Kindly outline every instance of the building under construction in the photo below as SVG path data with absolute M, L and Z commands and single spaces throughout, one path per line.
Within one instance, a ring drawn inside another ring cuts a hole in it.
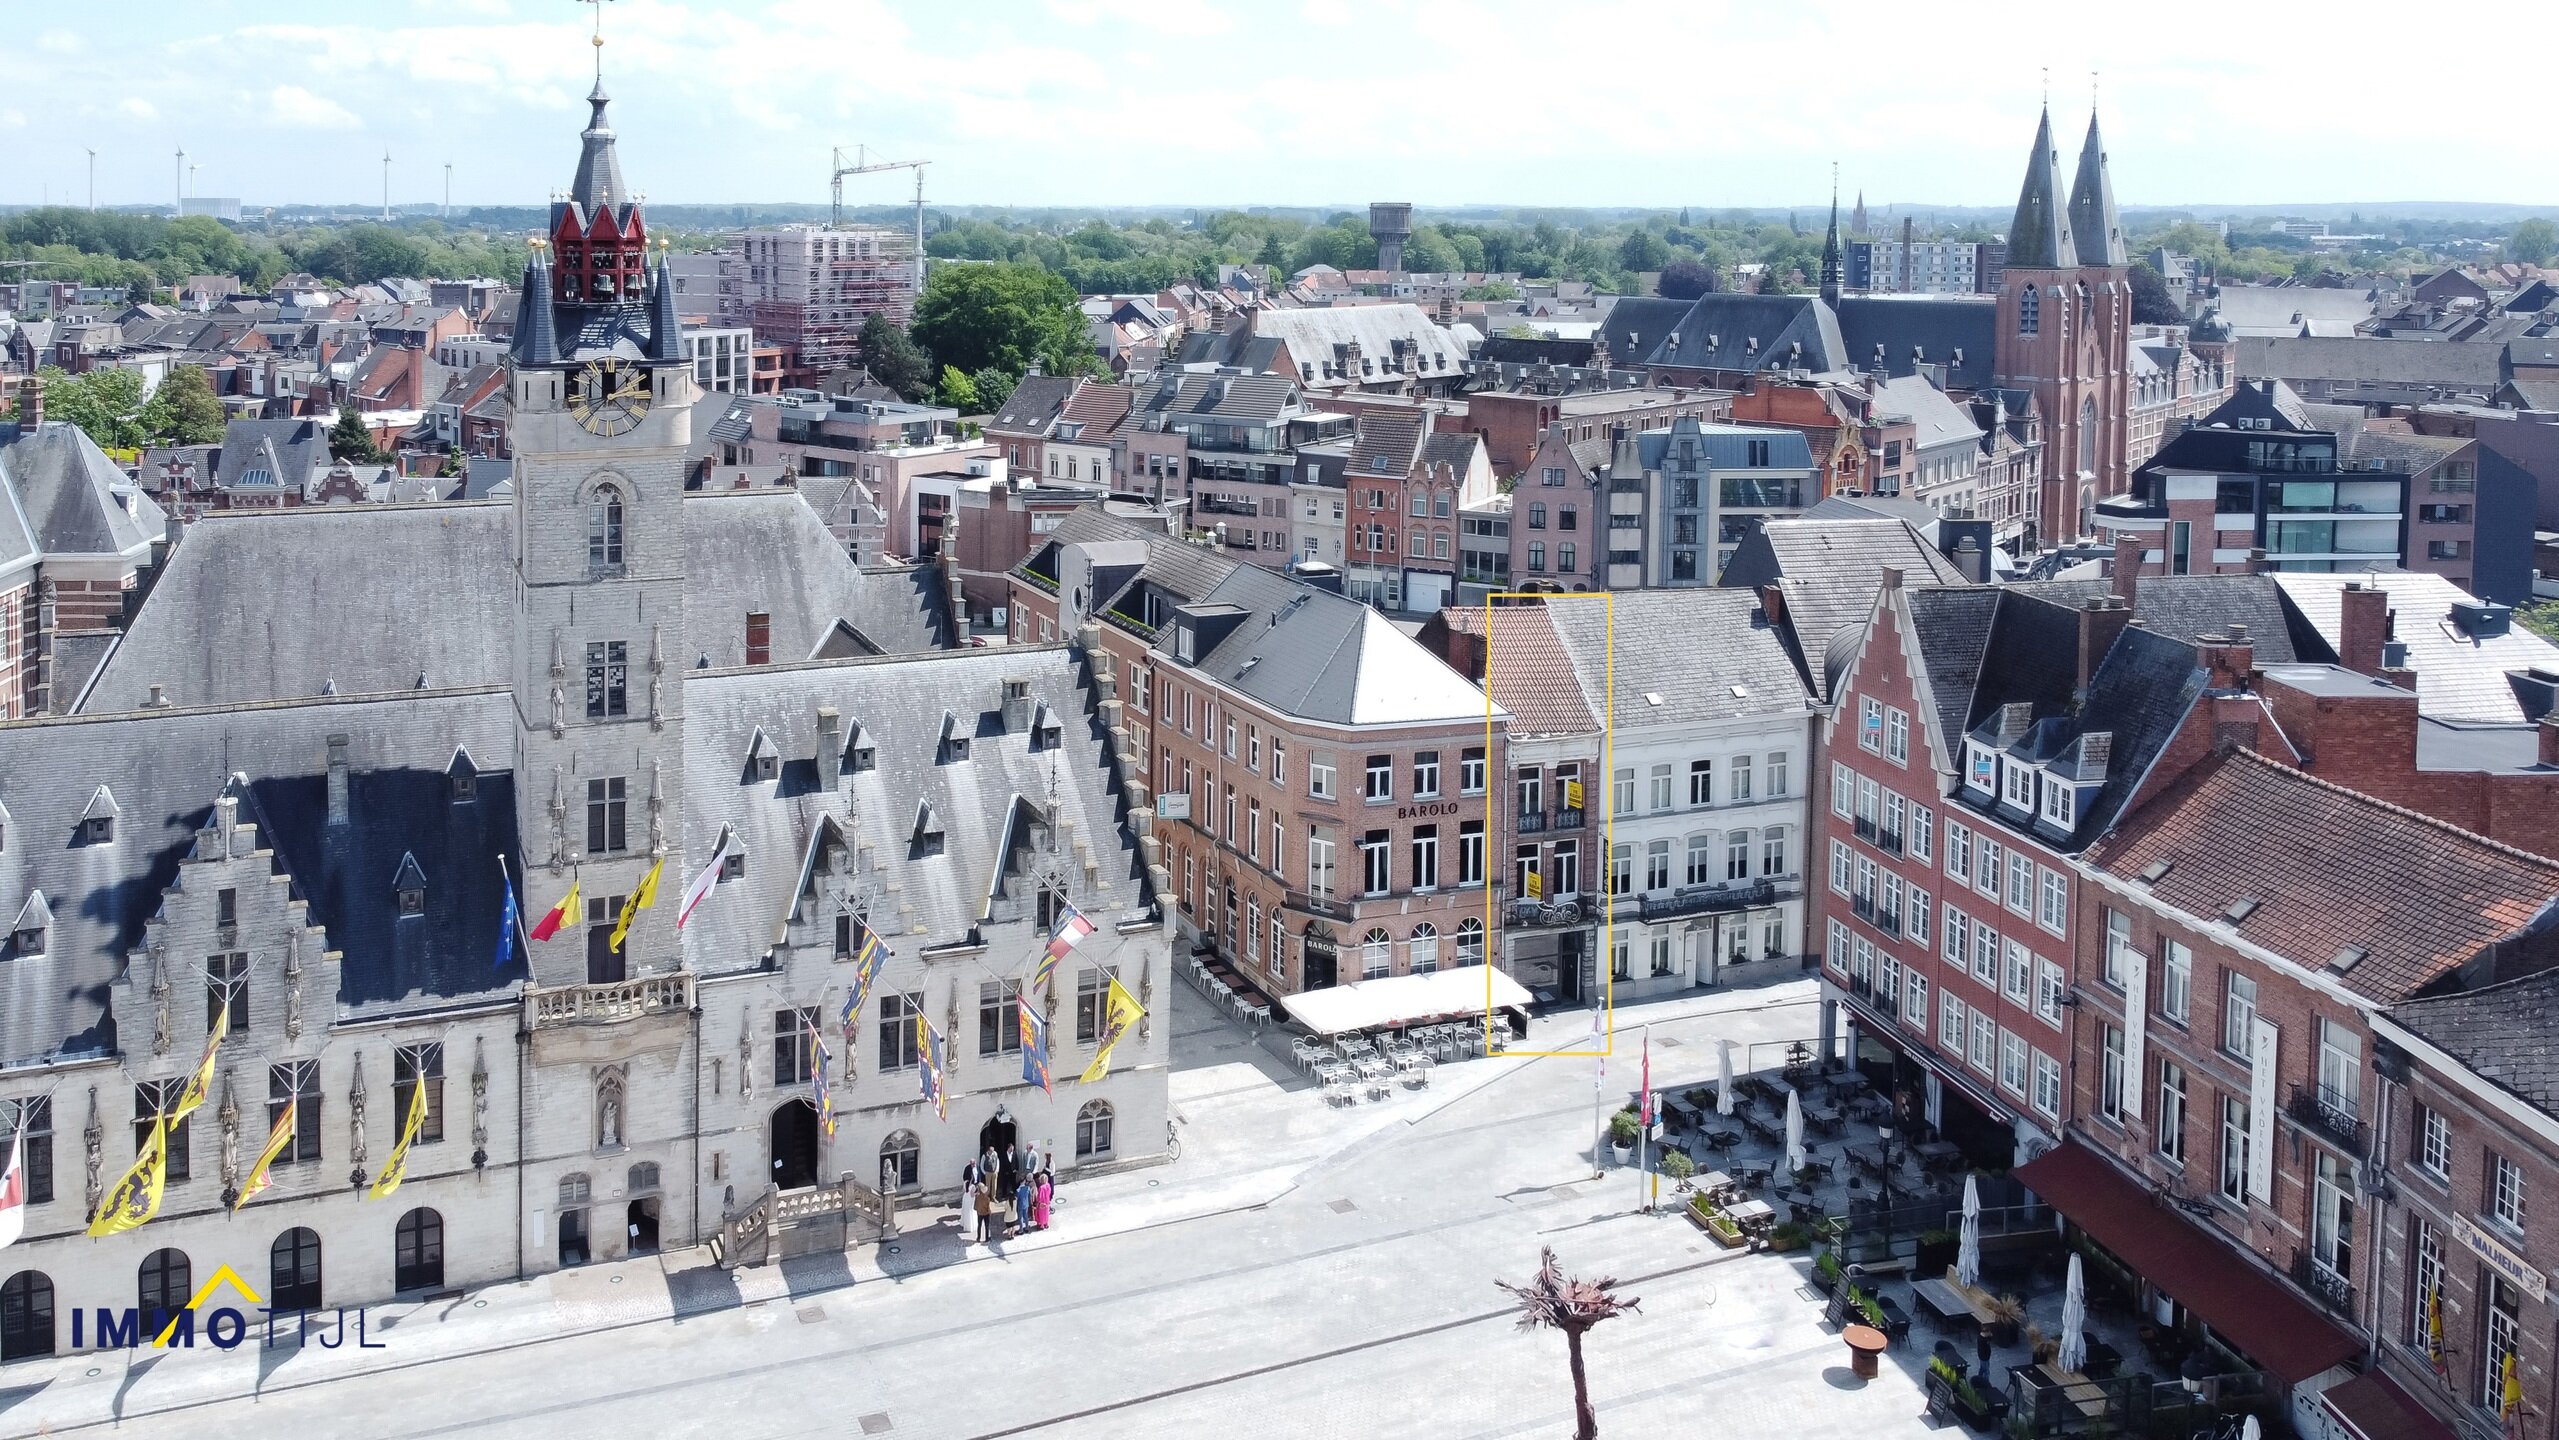
M 902 327 L 911 322 L 918 293 L 918 270 L 913 239 L 900 231 L 868 226 L 787 225 L 732 233 L 722 254 L 721 319 L 725 325 L 752 327 L 757 344 L 782 347 L 787 353 L 788 381 L 793 386 L 812 386 L 839 367 L 855 362 L 858 332 L 871 314 L 884 313 Z

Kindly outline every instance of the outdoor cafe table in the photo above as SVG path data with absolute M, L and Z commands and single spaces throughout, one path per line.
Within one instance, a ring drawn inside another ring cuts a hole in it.
M 1960 1149 L 1948 1141 L 1932 1141 L 1914 1147 L 1913 1154 L 1925 1165 L 1933 1169 L 1961 1161 Z
M 1732 1177 L 1721 1170 L 1700 1173 L 1691 1178 L 1692 1187 L 1711 1201 L 1718 1201 L 1727 1193 L 1733 1189 L 1736 1183 Z
M 2064 1370 L 2052 1362 L 2041 1362 L 2034 1367 L 2034 1372 L 2050 1386 L 2058 1388 L 2067 1402 L 2076 1406 L 2084 1416 L 2100 1420 L 2106 1415 L 2107 1403 L 2103 1387 L 2083 1374 Z
M 1969 1300 L 1945 1279 L 1932 1277 L 1913 1282 L 1913 1289 L 1920 1303 L 1944 1324 L 1978 1323 L 1978 1317 Z
M 1857 1377 L 1863 1379 L 1875 1379 L 1879 1372 L 1878 1356 L 1889 1343 L 1888 1337 L 1881 1331 L 1863 1324 L 1854 1324 L 1844 1327 L 1841 1337 L 1852 1353 L 1852 1370 Z
M 1756 1228 L 1764 1228 L 1774 1222 L 1775 1211 L 1767 1202 L 1755 1199 L 1742 1201 L 1727 1208 L 1725 1213 L 1733 1223 L 1747 1231 Z

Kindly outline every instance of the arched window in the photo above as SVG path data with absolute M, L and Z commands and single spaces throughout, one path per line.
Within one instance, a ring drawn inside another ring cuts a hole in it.
M 55 1304 L 53 1284 L 45 1273 L 30 1270 L 18 1272 L 0 1284 L 0 1362 L 55 1354 Z
M 589 503 L 589 560 L 591 573 L 617 573 L 624 564 L 624 506 L 621 492 L 615 487 L 608 485 L 598 488 Z
M 2040 304 L 2038 291 L 2031 284 L 2020 293 L 2018 311 L 2018 334 L 2026 336 L 2039 334 Z
M 586 1174 L 581 1173 L 564 1176 L 559 1184 L 559 1204 L 563 1206 L 586 1204 L 591 1198 L 591 1180 Z
M 1113 1108 L 1108 1101 L 1095 1100 L 1085 1103 L 1078 1111 L 1076 1122 L 1076 1157 L 1079 1161 L 1110 1157 L 1115 1147 L 1115 1117 Z
M 1434 925 L 1427 921 L 1416 925 L 1410 939 L 1410 968 L 1413 973 L 1429 973 L 1437 968 L 1440 948 L 1438 933 Z
M 306 1227 L 295 1227 L 279 1235 L 271 1245 L 268 1305 L 276 1311 L 315 1310 L 322 1305 L 322 1243 L 317 1233 Z
M 2094 474 L 2097 461 L 2097 416 L 2093 398 L 2083 400 L 2079 423 L 2079 446 L 2078 467 L 2083 474 Z
M 1361 943 L 1362 979 L 1382 978 L 1391 972 L 1391 937 L 1383 927 L 1372 927 L 1363 935 Z
M 441 1214 L 432 1208 L 420 1207 L 404 1214 L 395 1228 L 394 1289 L 400 1291 L 440 1289 L 444 1283 L 444 1236 Z
M 1480 919 L 1469 917 L 1461 922 L 1456 933 L 1456 948 L 1455 963 L 1460 967 L 1483 964 L 1486 958 L 1485 941 L 1485 927 Z
M 184 1252 L 171 1248 L 153 1251 L 141 1264 L 138 1274 L 138 1305 L 144 1327 L 156 1335 L 171 1314 L 186 1307 L 192 1295 L 191 1263 Z
M 899 1130 L 892 1133 L 883 1140 L 880 1151 L 882 1185 L 894 1192 L 914 1189 L 919 1184 L 920 1158 L 920 1141 L 912 1130 Z
M 661 1186 L 661 1169 L 655 1162 L 643 1162 L 630 1167 L 627 1174 L 626 1193 L 636 1195 L 658 1190 Z

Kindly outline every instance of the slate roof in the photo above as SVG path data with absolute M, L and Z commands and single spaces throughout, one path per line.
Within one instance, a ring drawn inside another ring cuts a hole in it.
M 1910 589 L 1906 598 L 1916 643 L 1936 707 L 1939 733 L 1950 747 L 1959 745 L 1968 727 L 1970 709 L 2001 591 L 1991 586 L 1923 586 Z
M 252 468 L 266 468 L 279 488 L 299 494 L 314 470 L 325 471 L 331 463 L 326 428 L 313 418 L 233 420 L 226 426 L 213 478 L 227 486 L 238 487 Z
M 1809 710 L 1804 681 L 1774 628 L 1760 615 L 1757 596 L 1744 590 L 1704 589 L 1620 592 L 1611 606 L 1566 601 L 1545 605 L 1584 694 L 1594 710 L 1605 704 L 1617 727 L 1706 723 L 1745 716 L 1799 714 Z
M 111 556 L 136 558 L 147 555 L 151 542 L 165 537 L 165 513 L 74 424 L 51 421 L 0 450 L 0 485 L 12 490 L 22 520 L 37 547 L 50 556 Z
M 1898 566 L 1911 584 L 1964 584 L 1966 578 L 1906 522 L 1889 519 L 1793 519 L 1766 520 L 1737 547 L 1718 584 L 1755 593 L 1765 584 L 1778 584 L 1786 605 L 1785 621 L 1805 656 L 1818 668 L 1833 636 L 1849 626 L 1862 627 L 1871 614 L 1884 566 Z M 1822 667 L 1811 675 L 1817 696 L 1827 699 L 1830 682 Z
M 2548 1115 L 2559 1116 L 2559 970 L 2442 997 L 2407 1002 L 2390 1008 L 2389 1017 L 2463 1064 L 2476 1075 Z
M 1007 434 L 1044 436 L 1050 433 L 1076 386 L 1075 378 L 1040 375 L 1024 375 L 1001 408 L 987 423 L 986 430 Z
M 2069 202 L 2069 219 L 2078 261 L 2083 266 L 2125 266 L 2128 260 L 2097 117 L 2092 111 Z
M 2079 248 L 2072 230 L 2048 108 L 2040 119 L 2021 190 L 2008 233 L 2009 267 L 2019 269 L 2053 270 L 2074 268 L 2079 262 Z
M 1344 347 L 1355 342 L 1360 348 L 1364 372 L 1339 378 L 1352 381 L 1387 379 L 1396 361 L 1398 340 L 1419 353 L 1415 378 L 1431 380 L 1461 375 L 1466 358 L 1462 344 L 1414 304 L 1388 304 L 1259 311 L 1254 318 L 1254 338 L 1284 342 L 1290 354 L 1301 366 L 1315 366 L 1313 377 L 1302 374 L 1295 378 L 1322 383 L 1324 365 L 1344 359 Z
M 351 695 L 508 683 L 513 631 L 512 507 L 501 502 L 321 508 L 209 515 L 191 527 L 78 708 L 90 714 L 142 706 L 156 682 L 176 705 L 239 704 L 333 693 Z M 796 492 L 766 490 L 687 496 L 687 633 L 662 637 L 670 664 L 742 662 L 745 613 L 769 613 L 775 660 L 805 659 L 842 619 L 875 649 L 894 653 L 936 648 L 952 633 L 939 591 L 913 570 L 859 571 Z
M 2233 623 L 2246 625 L 2257 665 L 2333 660 L 2333 651 L 2312 632 L 2297 631 L 2274 575 L 2231 575 L 2144 576 L 2136 586 L 2134 607 L 2136 624 L 2190 644 L 2208 635 L 2228 633 Z M 2110 588 L 2108 582 L 2094 582 L 2097 588 Z M 2052 587 L 2073 582 L 2045 582 Z
M 2510 375 L 2504 347 L 2453 342 L 2360 337 L 2278 337 L 2241 335 L 2235 342 L 2234 363 L 2237 377 L 2335 382 L 2365 380 L 2388 384 L 2441 386 L 2489 394 Z
M 2553 953 L 2553 900 L 2559 896 L 2559 865 L 2463 831 L 2444 822 L 2342 789 L 2242 748 L 2217 753 L 2132 815 L 2090 852 L 2089 863 L 2145 890 L 2154 900 L 2319 972 L 2352 946 L 2366 953 L 2335 978 L 2359 995 L 2390 1004 L 2444 985 L 2494 945 L 2534 931 L 2502 964 L 2537 967 Z M 2242 899 L 2257 905 L 2235 923 L 2225 913 Z M 2138 878 L 2161 861 L 2169 868 L 2153 882 Z
M 514 848 L 514 806 L 501 777 L 484 776 L 480 800 L 458 807 L 447 799 L 444 769 L 458 746 L 480 756 L 506 756 L 513 742 L 512 706 L 503 692 L 481 691 L 237 710 L 170 710 L 104 719 L 81 718 L 0 726 L 0 803 L 10 816 L 7 844 L 0 848 L 0 911 L 14 916 L 35 890 L 45 893 L 54 919 L 47 952 L 0 962 L 0 1065 L 30 1064 L 56 1055 L 103 1053 L 115 1045 L 109 992 L 231 774 L 247 774 L 253 782 L 246 820 L 268 806 L 278 852 L 314 869 L 296 872 L 296 885 L 343 955 L 340 1002 L 352 1009 L 426 985 L 462 995 L 503 987 L 523 974 L 491 965 L 500 893 L 493 855 Z M 354 911 L 388 912 L 390 881 L 402 853 L 415 853 L 429 878 L 426 945 L 384 936 Z M 327 738 L 349 736 L 353 821 L 341 836 L 324 837 Z M 115 837 L 100 845 L 73 844 L 78 822 L 103 784 L 120 810 Z M 352 886 L 382 887 L 359 908 Z
M 985 918 L 1018 807 L 1046 807 L 1054 784 L 1062 850 L 1094 862 L 1092 878 L 1073 866 L 1068 898 L 1102 925 L 1136 917 L 1153 905 L 1081 652 L 1064 645 L 1039 645 L 710 673 L 686 682 L 685 871 L 711 855 L 723 825 L 731 827 L 747 853 L 745 876 L 720 885 L 683 931 L 688 958 L 710 974 L 757 967 L 795 901 L 803 868 L 823 815 L 853 834 L 898 886 L 873 897 L 872 924 L 894 951 L 911 956 L 920 945 L 960 942 Z M 844 774 L 846 803 L 831 803 L 816 786 L 816 710 L 836 708 L 847 748 L 872 747 L 874 767 Z M 1033 717 L 1054 723 L 1058 746 L 1034 752 L 1028 728 L 1002 729 L 1002 686 L 1015 679 L 1027 682 Z M 760 731 L 783 761 L 774 781 L 747 779 L 745 757 Z M 913 835 L 922 805 L 928 805 L 945 838 L 939 855 L 914 855 Z M 978 962 L 989 978 L 1026 972 L 1031 956 L 988 954 Z M 951 758 L 940 743 L 946 710 L 970 740 L 966 759 Z
M 1842 297 L 1836 309 L 1843 346 L 1839 366 L 1864 373 L 1880 367 L 1893 377 L 1913 375 L 1918 364 L 1946 365 L 1948 385 L 1956 389 L 1980 391 L 1993 383 L 1996 345 L 1996 302 L 1991 297 L 1866 295 Z
M 1290 377 L 1255 373 L 1239 375 L 1198 374 L 1166 375 L 1137 404 L 1147 416 L 1174 416 L 1272 423 L 1287 413 L 1296 382 Z
M 2437 574 L 2394 570 L 2348 574 L 2278 573 L 2272 576 L 2291 608 L 2334 654 L 2342 636 L 2341 591 L 2350 581 L 2378 587 L 2387 593 L 2394 618 L 2393 637 L 2408 646 L 2408 664 L 2416 670 L 2420 714 L 2446 720 L 2509 724 L 2527 722 L 2508 675 L 2537 666 L 2559 668 L 2559 647 L 2517 624 L 2501 635 L 2475 639 L 2450 621 L 2451 605 L 2473 599 L 2448 579 Z
M 1974 422 L 1968 409 L 1959 405 L 1923 376 L 1911 375 L 1887 380 L 1875 402 L 1880 413 L 1908 418 L 1915 425 L 1915 443 L 1923 452 L 1956 443 L 1978 445 L 1983 437 L 1983 428 Z

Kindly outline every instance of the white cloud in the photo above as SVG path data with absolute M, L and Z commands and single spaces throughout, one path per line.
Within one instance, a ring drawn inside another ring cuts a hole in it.
M 136 120 L 149 121 L 158 119 L 158 110 L 150 102 L 139 97 L 128 97 L 117 103 L 117 111 Z
M 36 42 L 37 48 L 49 54 L 66 55 L 79 53 L 85 45 L 78 35 L 65 30 L 55 29 L 41 33 Z
M 355 129 L 361 124 L 354 114 L 335 101 L 299 86 L 281 84 L 269 92 L 269 115 L 277 124 L 306 129 Z

